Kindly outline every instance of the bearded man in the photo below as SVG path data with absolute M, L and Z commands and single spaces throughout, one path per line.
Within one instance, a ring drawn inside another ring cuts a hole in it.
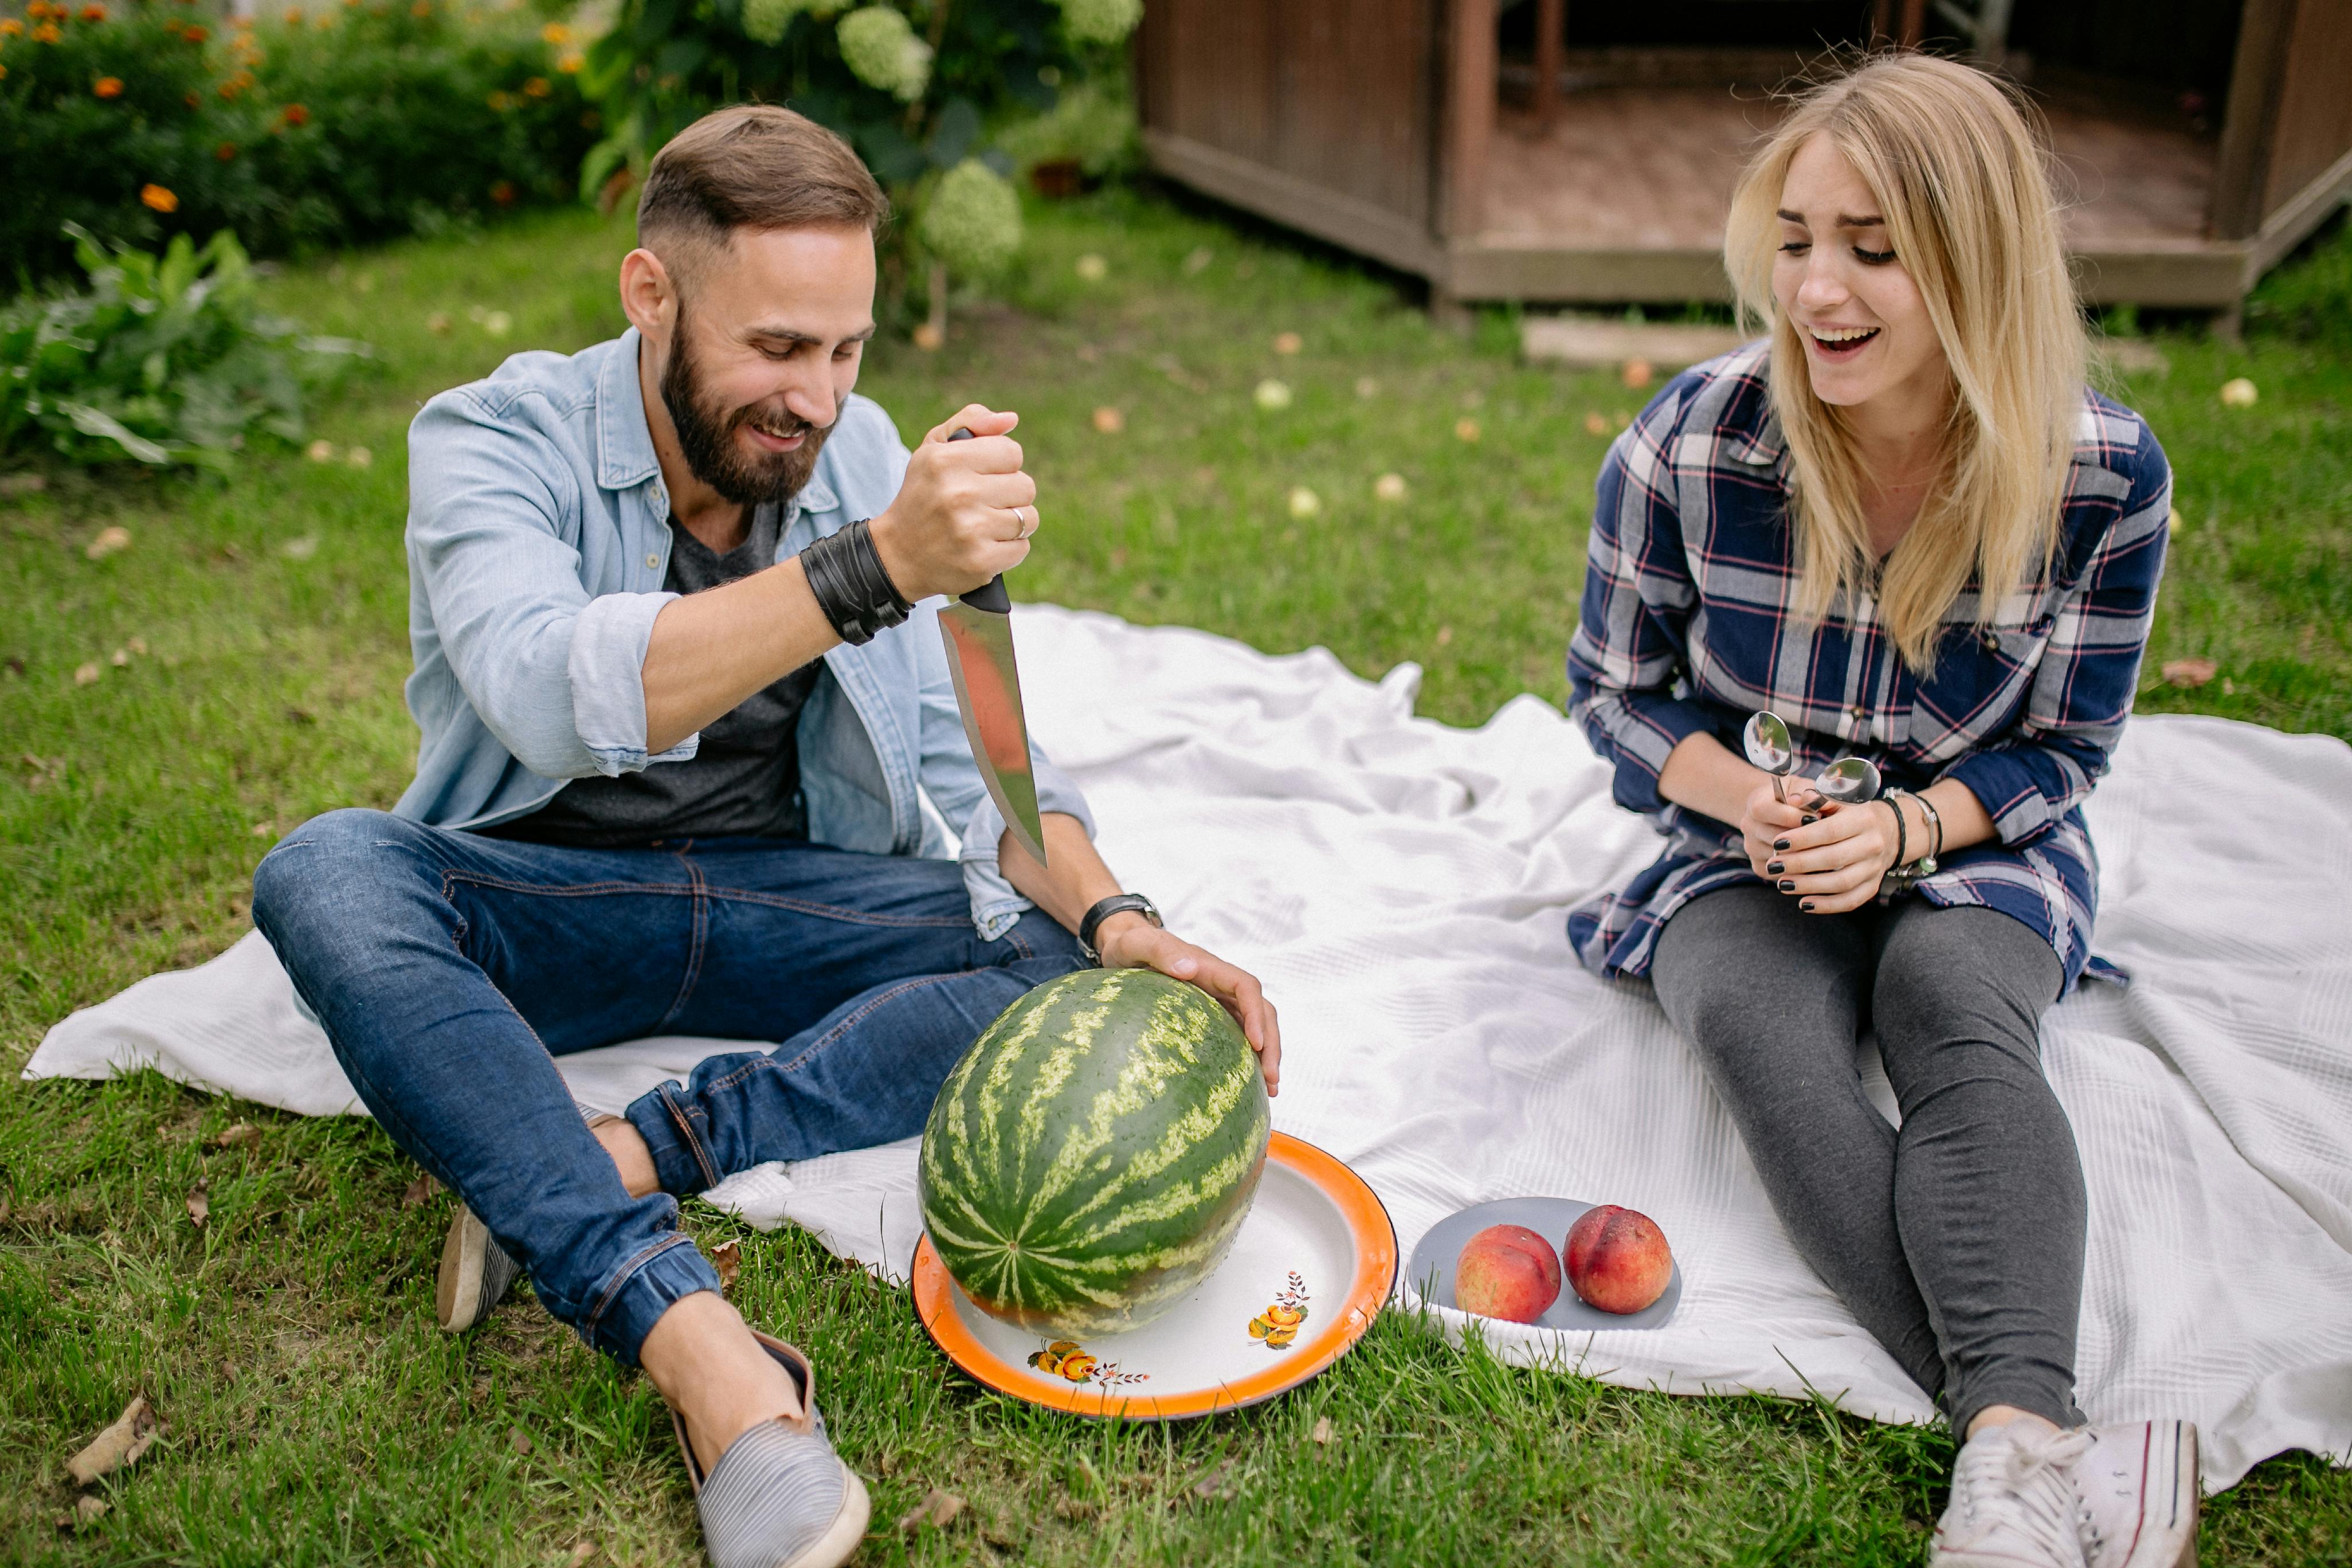
M 869 1511 L 864 1488 L 830 1448 L 803 1353 L 747 1326 L 677 1219 L 677 1199 L 755 1164 L 869 1145 L 918 1132 L 947 1070 L 987 1024 L 1029 987 L 1089 963 L 1149 966 L 1202 986 L 1234 1011 L 1276 1085 L 1277 1023 L 1253 977 L 1162 930 L 1148 900 L 1124 893 L 1093 848 L 1084 800 L 1042 755 L 1035 766 L 1050 870 L 1008 836 L 967 746 L 932 605 L 1022 563 L 1040 519 L 1010 414 L 969 405 L 908 452 L 881 408 L 853 394 L 872 316 L 882 193 L 843 141 L 791 111 L 751 105 L 705 117 L 653 160 L 618 285 L 629 331 L 573 356 L 531 352 L 427 404 L 410 430 L 411 710 L 423 731 L 415 779 L 393 812 L 336 811 L 295 830 L 257 868 L 253 911 L 364 1102 L 396 1143 L 464 1200 L 444 1252 L 436 1306 L 445 1329 L 478 1322 L 526 1268 L 541 1302 L 600 1351 L 645 1370 L 674 1410 L 712 1560 L 726 1565 L 835 1564 L 856 1549 Z M 782 1043 L 711 1058 L 610 1118 L 574 1107 L 554 1058 L 656 1033 Z

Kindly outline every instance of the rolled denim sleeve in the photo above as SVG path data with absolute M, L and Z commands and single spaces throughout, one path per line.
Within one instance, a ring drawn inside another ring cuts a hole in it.
M 1675 696 L 1674 687 L 1686 659 L 1688 620 L 1698 595 L 1687 563 L 1667 457 L 1680 416 L 1679 401 L 1664 396 L 1612 445 L 1600 477 L 1577 627 L 1566 660 L 1571 690 L 1570 712 L 1599 755 L 1614 766 L 1613 797 L 1622 805 L 1648 814 L 1664 809 L 1657 781 L 1671 752 L 1686 735 L 1713 728 L 1703 707 Z
M 572 464 L 523 406 L 494 407 L 470 387 L 434 398 L 411 425 L 408 548 L 413 582 L 427 602 L 433 631 L 467 700 L 499 742 L 530 772 L 553 780 L 635 771 L 652 761 L 692 756 L 694 738 L 654 759 L 646 752 L 642 669 L 654 618 L 676 595 L 664 593 L 591 595 L 583 583 L 578 548 L 583 507 Z
M 1966 784 L 1984 806 L 2005 846 L 2025 846 L 2043 837 L 2085 799 L 2106 770 L 2130 710 L 2153 617 L 2168 542 L 2172 489 L 2168 465 L 2152 433 L 2143 426 L 2129 494 L 2072 591 L 2058 607 L 2022 712 L 2010 733 L 1957 761 L 1944 774 Z

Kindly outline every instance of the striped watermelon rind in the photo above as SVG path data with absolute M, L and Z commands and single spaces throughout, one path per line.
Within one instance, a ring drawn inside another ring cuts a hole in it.
M 1028 1330 L 1073 1338 L 1124 1331 L 1152 1321 L 1213 1272 L 1230 1247 L 1254 1199 L 1270 1142 L 1270 1109 L 1255 1056 L 1228 1014 L 1199 988 L 1145 969 L 1080 970 L 1031 990 L 981 1035 L 946 1079 L 928 1121 L 919 1169 L 919 1204 L 929 1239 L 949 1273 L 982 1310 Z

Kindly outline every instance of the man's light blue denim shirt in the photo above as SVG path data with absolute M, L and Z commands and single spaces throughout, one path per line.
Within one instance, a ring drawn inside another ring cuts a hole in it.
M 572 778 L 630 772 L 693 757 L 699 736 L 649 756 L 641 671 L 655 616 L 677 595 L 662 590 L 671 545 L 670 504 L 646 422 L 637 371 L 639 336 L 635 331 L 572 356 L 537 351 L 512 356 L 489 377 L 434 397 L 410 426 L 411 674 L 406 702 L 422 732 L 416 776 L 394 809 L 399 816 L 457 830 L 492 826 L 537 810 Z M 1003 822 L 979 775 L 959 715 L 932 600 L 864 647 L 836 646 L 799 719 L 798 744 L 810 838 L 839 848 L 901 856 L 961 857 L 977 928 L 993 941 L 1030 905 L 1001 877 L 996 859 Z M 867 398 L 847 398 L 807 485 L 787 506 L 779 555 L 885 510 L 897 495 L 909 455 L 888 416 Z M 1076 787 L 1040 752 L 1035 758 L 1041 807 L 1094 824 Z

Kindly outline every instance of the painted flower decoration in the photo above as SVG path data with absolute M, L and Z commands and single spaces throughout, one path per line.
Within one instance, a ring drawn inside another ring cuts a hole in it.
M 180 199 L 168 188 L 152 183 L 144 185 L 141 193 L 141 200 L 144 205 L 156 212 L 165 214 L 176 212 Z

